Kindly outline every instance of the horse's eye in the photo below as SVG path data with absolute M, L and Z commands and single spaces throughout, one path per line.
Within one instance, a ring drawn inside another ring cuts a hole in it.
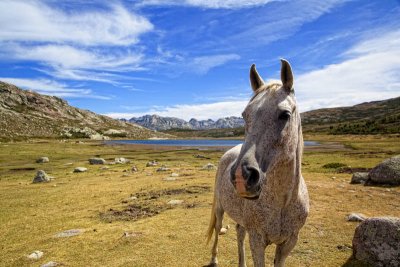
M 281 112 L 278 118 L 279 120 L 283 120 L 285 121 L 289 120 L 291 116 L 291 112 L 286 110 L 287 111 L 283 111 L 282 114 Z

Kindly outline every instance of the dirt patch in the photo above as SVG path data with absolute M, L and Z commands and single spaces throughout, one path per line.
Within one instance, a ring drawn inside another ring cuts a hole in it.
M 100 219 L 110 223 L 114 221 L 134 221 L 154 216 L 168 209 L 174 208 L 176 206 L 166 205 L 169 196 L 192 194 L 201 194 L 205 192 L 208 192 L 212 189 L 208 186 L 189 186 L 189 187 L 173 189 L 167 189 L 158 191 L 140 192 L 132 194 L 129 201 L 125 200 L 122 201 L 123 204 L 129 204 L 121 210 L 110 208 L 108 211 L 100 213 Z M 183 206 L 188 209 L 194 208 L 199 205 L 196 203 L 191 203 Z

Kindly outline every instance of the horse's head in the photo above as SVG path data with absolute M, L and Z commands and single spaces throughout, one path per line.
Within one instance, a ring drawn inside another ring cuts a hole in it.
M 238 194 L 242 197 L 253 199 L 257 199 L 261 193 L 262 187 L 272 174 L 278 170 L 277 166 L 291 172 L 295 172 L 295 168 L 284 168 L 296 165 L 296 152 L 300 151 L 299 144 L 302 146 L 301 124 L 299 112 L 296 107 L 296 101 L 294 96 L 293 81 L 293 75 L 290 65 L 287 61 L 282 59 L 281 74 L 281 83 L 272 83 L 267 85 L 259 75 L 254 64 L 250 68 L 250 80 L 254 95 L 249 102 L 242 115 L 245 121 L 245 140 L 243 144 L 238 158 L 231 170 L 231 180 Z

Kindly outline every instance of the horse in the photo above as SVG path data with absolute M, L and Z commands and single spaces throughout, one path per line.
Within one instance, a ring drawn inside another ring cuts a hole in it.
M 274 267 L 284 266 L 286 258 L 297 243 L 299 231 L 304 225 L 309 212 L 309 198 L 307 188 L 301 172 L 301 160 L 303 149 L 303 140 L 300 115 L 296 102 L 293 85 L 294 79 L 292 69 L 288 61 L 281 59 L 281 80 L 266 84 L 258 73 L 254 64 L 250 67 L 250 83 L 254 93 L 242 115 L 245 121 L 245 134 L 244 143 L 229 150 L 221 157 L 217 171 L 210 223 L 207 232 L 207 244 L 215 231 L 215 237 L 211 252 L 212 256 L 209 266 L 218 266 L 217 253 L 218 235 L 221 229 L 224 211 L 236 222 L 237 241 L 239 258 L 239 267 L 246 267 L 244 244 L 245 236 L 248 232 L 252 257 L 255 267 L 265 266 L 265 248 L 271 244 L 276 244 Z

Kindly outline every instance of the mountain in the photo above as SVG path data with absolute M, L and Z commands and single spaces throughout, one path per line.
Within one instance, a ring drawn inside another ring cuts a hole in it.
M 94 113 L 90 111 L 77 108 L 71 106 L 63 99 L 53 96 L 42 95 L 31 91 L 23 90 L 11 84 L 0 82 L 0 140 L 15 140 L 34 137 L 71 138 L 83 138 L 102 139 L 110 137 L 148 138 L 162 135 L 162 133 L 156 133 L 138 125 L 124 122 L 100 115 Z
M 333 134 L 374 134 L 381 133 L 385 134 L 396 133 L 400 133 L 400 97 L 379 101 L 367 102 L 348 107 L 328 108 L 309 111 L 301 114 L 303 129 L 304 132 L 323 132 Z
M 171 117 L 163 117 L 156 115 L 146 115 L 141 117 L 135 118 L 135 117 L 130 119 L 129 122 L 135 123 L 143 126 L 150 129 L 159 131 L 163 131 L 173 129 L 201 130 L 216 129 L 232 128 L 236 128 L 244 126 L 244 122 L 242 118 L 232 116 L 232 117 L 221 118 L 216 121 L 210 119 L 206 120 L 197 120 L 193 118 L 188 122 L 182 119 Z
M 390 99 L 363 103 L 348 107 L 326 108 L 301 113 L 303 132 L 308 133 L 341 134 L 400 134 L 400 97 Z M 203 121 L 199 121 L 192 119 L 183 127 L 179 128 L 177 124 L 169 123 L 172 127 L 165 132 L 167 133 L 181 137 L 195 138 L 193 137 L 237 137 L 244 136 L 243 119 L 236 117 L 228 117 L 230 118 L 220 119 L 215 122 L 211 120 Z M 162 121 L 163 118 L 155 115 L 151 116 L 146 116 L 157 118 L 152 125 L 153 129 L 159 126 L 158 122 Z M 167 118 L 174 120 L 186 121 L 174 118 Z M 201 129 L 201 131 L 194 131 L 194 129 Z

